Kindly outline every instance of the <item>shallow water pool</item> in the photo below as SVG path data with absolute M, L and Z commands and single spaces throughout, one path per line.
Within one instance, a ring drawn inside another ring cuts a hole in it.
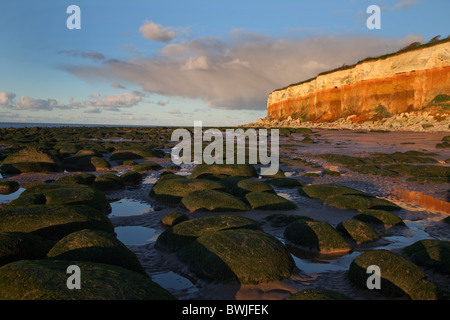
M 116 226 L 115 231 L 117 235 L 117 239 L 126 245 L 142 245 L 151 243 L 155 241 L 160 234 L 154 229 L 140 226 L 122 226 L 117 228 Z
M 125 198 L 118 201 L 110 203 L 112 209 L 110 217 L 115 217 L 136 216 L 148 213 L 153 211 L 152 206 L 144 202 L 133 199 Z

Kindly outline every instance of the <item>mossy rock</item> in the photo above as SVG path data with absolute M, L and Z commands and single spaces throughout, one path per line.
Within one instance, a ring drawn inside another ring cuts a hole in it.
M 230 176 L 251 177 L 257 177 L 258 175 L 257 171 L 252 165 L 246 164 L 214 164 L 210 165 L 204 164 L 198 164 L 194 169 L 189 178 L 200 178 L 206 175 L 210 175 L 219 174 Z
M 411 259 L 414 263 L 423 266 L 430 267 L 434 268 L 439 271 L 445 273 L 450 274 L 450 242 L 434 239 L 427 239 L 425 240 L 418 241 L 411 245 L 403 249 L 403 250 Z
M 369 224 L 376 225 L 383 225 L 386 229 L 394 226 L 406 226 L 402 219 L 395 215 L 389 212 L 382 210 L 363 210 L 352 218 Z
M 281 280 L 290 278 L 295 268 L 295 263 L 289 252 L 283 244 L 274 237 L 262 231 L 243 229 L 233 229 L 207 233 L 201 236 L 179 250 L 176 255 L 180 260 L 188 265 L 191 270 L 201 278 L 214 282 L 225 283 L 256 284 Z
M 33 260 L 24 260 L 8 264 L 0 268 L 0 299 L 5 300 L 173 300 L 174 296 L 142 274 L 112 265 L 98 263 L 79 261 Z M 81 290 L 69 290 L 66 284 L 69 276 L 66 272 L 70 265 L 77 265 L 81 271 Z
M 220 191 L 219 190 L 207 190 L 199 190 L 188 193 L 181 201 L 184 206 L 191 212 L 199 210 L 204 210 L 213 212 L 238 211 L 248 211 L 250 208 L 243 202 L 237 198 L 230 194 Z
M 163 151 L 145 147 L 136 146 L 134 147 L 126 148 L 122 148 L 113 152 L 110 159 L 114 161 L 115 160 L 131 160 L 151 158 L 157 157 L 158 158 L 162 158 L 165 154 Z
M 189 220 L 189 218 L 186 214 L 178 212 L 171 212 L 165 215 L 164 215 L 161 221 L 162 224 L 167 227 L 172 227 L 182 222 Z
M 446 141 L 444 142 L 438 144 L 437 143 L 435 147 L 438 149 L 443 149 L 450 148 L 450 143 Z
M 138 172 L 134 171 L 129 171 L 131 172 L 127 172 L 121 175 L 121 177 L 123 181 L 126 186 L 134 186 L 138 185 L 142 182 L 143 178 L 142 174 Z
M 31 163 L 35 162 L 36 163 L 42 163 L 55 164 L 57 163 L 56 159 L 46 152 L 38 148 L 34 147 L 27 147 L 7 156 L 2 162 L 2 164 L 12 164 Z
M 442 141 L 445 142 L 450 142 L 450 136 L 446 136 L 442 138 Z
M 409 182 L 415 182 L 421 184 L 442 184 L 449 183 L 450 181 L 450 177 L 411 177 L 406 179 Z
M 282 197 L 272 193 L 262 192 L 250 192 L 245 196 L 251 207 L 255 210 L 293 210 L 298 207 L 292 202 Z
M 142 173 L 150 171 L 156 171 L 161 169 L 162 168 L 159 164 L 150 162 L 148 163 L 144 163 L 136 165 L 133 169 L 133 170 L 137 172 Z
M 415 264 L 403 257 L 387 250 L 372 250 L 359 255 L 351 264 L 348 273 L 348 277 L 352 282 L 361 287 L 367 289 L 367 280 L 369 276 L 367 272 L 368 267 L 374 265 L 379 266 L 381 273 L 381 289 L 376 291 L 388 296 L 400 296 L 407 295 L 414 300 L 426 300 L 449 299 L 450 295 L 443 289 L 426 279 L 425 274 Z
M 86 156 L 79 159 L 76 164 L 76 168 L 81 171 L 101 171 L 108 170 L 111 166 L 109 162 L 102 158 L 97 156 Z
M 110 234 L 103 231 L 84 229 L 70 234 L 58 241 L 51 249 L 48 253 L 46 257 L 57 260 L 68 260 L 85 261 L 109 264 L 118 266 L 127 269 L 145 274 L 145 271 L 135 254 L 131 251 L 120 241 Z
M 302 183 L 298 180 L 297 179 L 284 177 L 285 178 L 274 178 L 270 179 L 267 181 L 269 184 L 279 188 L 294 188 L 303 187 L 303 183 Z
M 79 173 L 81 174 L 69 175 L 60 178 L 55 182 L 58 184 L 74 184 L 91 185 L 94 183 L 96 176 L 92 174 L 86 173 Z
M 360 166 L 366 164 L 366 160 L 362 158 L 343 155 L 337 154 L 324 154 L 320 155 L 320 158 L 335 163 L 341 164 L 349 167 Z
M 323 170 L 322 173 L 323 175 L 336 176 L 341 176 L 340 172 L 335 171 L 326 169 L 327 170 Z
M 311 289 L 300 291 L 294 294 L 287 299 L 288 300 L 353 300 L 353 299 L 344 294 L 334 291 L 325 289 L 317 288 L 315 289 Z
M 28 233 L 20 232 L 0 232 L 0 267 L 11 262 L 28 259 L 44 259 L 49 249 L 47 243 L 41 238 Z
M 125 188 L 125 185 L 121 177 L 111 173 L 108 173 L 97 176 L 92 186 L 102 191 L 111 191 L 120 190 Z
M 139 164 L 135 161 L 131 160 L 126 160 L 122 162 L 122 165 L 127 166 L 134 166 Z
M 371 226 L 361 221 L 357 220 L 345 220 L 337 225 L 336 229 L 341 232 L 346 236 L 350 238 L 358 244 L 360 244 L 374 241 L 380 238 Z
M 241 189 L 243 191 L 243 195 L 249 192 L 270 192 L 274 193 L 275 192 L 271 186 L 267 183 L 256 179 L 242 179 L 237 183 L 237 187 Z
M 0 171 L 6 174 L 11 174 L 34 173 L 36 172 L 43 173 L 59 172 L 63 169 L 58 165 L 53 163 L 37 162 L 22 162 L 24 163 L 5 164 L 1 164 Z
M 285 178 L 286 176 L 284 172 L 282 171 L 284 170 L 278 169 L 277 173 L 273 175 L 262 175 L 263 178 Z
M 15 181 L 0 181 L 0 194 L 10 194 L 16 192 L 18 189 L 19 191 L 20 185 Z
M 303 194 L 311 198 L 326 200 L 331 197 L 339 195 L 358 195 L 365 194 L 364 192 L 351 188 L 339 185 L 327 184 L 319 184 L 315 185 L 312 185 L 304 187 L 300 190 L 302 195 Z
M 324 254 L 336 254 L 347 253 L 353 250 L 353 248 L 332 226 L 325 222 L 319 221 L 312 221 L 298 220 L 293 222 L 287 226 L 284 232 L 284 236 L 293 243 L 307 250 Z
M 360 211 L 370 209 L 377 210 L 394 211 L 402 209 L 395 204 L 387 200 L 379 198 L 364 194 L 357 195 L 347 194 L 342 194 L 344 195 L 339 195 L 328 198 L 323 204 L 343 209 L 358 210 Z
M 34 204 L 61 205 L 87 205 L 106 214 L 111 212 L 111 207 L 104 193 L 92 187 L 78 184 L 66 185 L 62 185 L 54 183 L 48 184 L 41 184 L 30 188 L 26 190 L 20 195 L 18 199 L 14 200 L 11 205 L 16 207 Z M 43 203 L 39 195 L 43 196 L 45 199 Z M 33 198 L 32 195 L 38 196 Z
M 273 225 L 278 226 L 286 226 L 291 223 L 295 221 L 300 220 L 312 221 L 314 220 L 308 217 L 295 215 L 279 214 L 272 214 L 264 218 L 268 221 Z
M 101 154 L 94 150 L 88 149 L 81 149 L 73 156 L 82 158 L 80 157 L 93 156 L 97 156 L 95 157 L 101 156 Z
M 397 172 L 402 175 L 413 177 L 450 177 L 450 167 L 435 165 L 422 165 L 400 164 L 391 165 L 385 166 L 385 170 L 386 169 Z
M 166 171 L 175 172 L 173 171 L 178 171 L 182 168 L 180 166 L 176 165 L 170 165 L 166 167 L 163 169 Z
M 317 173 L 311 172 L 307 173 L 305 173 L 302 175 L 303 177 L 312 178 L 317 178 L 321 176 Z
M 32 205 L 24 207 L 4 207 L 0 209 L 0 232 L 29 232 L 47 239 L 53 240 L 57 240 L 71 233 L 84 229 L 94 229 L 112 233 L 114 228 L 111 222 L 106 215 L 97 210 L 85 205 Z
M 150 193 L 150 196 L 154 196 L 158 200 L 169 202 L 178 202 L 184 197 L 190 193 L 194 191 L 207 190 L 222 190 L 224 189 L 223 185 L 217 182 L 211 180 L 203 179 L 198 179 L 174 178 L 173 176 L 180 177 L 177 175 L 166 175 L 157 180 Z
M 182 222 L 164 231 L 158 238 L 154 246 L 160 249 L 170 251 L 176 251 L 185 245 L 193 241 L 200 236 L 208 233 L 222 230 L 243 228 L 246 229 L 261 230 L 261 228 L 257 222 L 247 218 L 231 215 L 220 215 L 216 216 L 197 218 Z

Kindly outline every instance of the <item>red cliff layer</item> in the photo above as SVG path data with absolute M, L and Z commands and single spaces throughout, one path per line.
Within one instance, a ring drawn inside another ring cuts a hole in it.
M 418 110 L 430 104 L 436 96 L 444 94 L 450 95 L 450 66 L 447 55 L 450 44 L 445 44 L 440 50 L 438 55 L 428 47 L 428 52 L 401 55 L 401 57 L 390 58 L 385 61 L 369 62 L 352 69 L 318 77 L 310 83 L 306 83 L 273 92 L 268 101 L 268 118 L 284 120 L 288 118 L 322 122 L 333 121 L 353 115 L 367 119 L 381 112 L 391 115 Z M 428 54 L 430 59 L 425 60 Z M 401 68 L 395 69 L 400 64 Z

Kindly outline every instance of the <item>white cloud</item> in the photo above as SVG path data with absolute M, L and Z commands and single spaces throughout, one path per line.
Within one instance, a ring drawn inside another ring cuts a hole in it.
M 401 9 L 416 5 L 418 4 L 418 1 L 416 0 L 406 0 L 398 3 L 392 8 L 395 9 Z
M 85 106 L 98 107 L 105 107 L 103 110 L 116 111 L 120 108 L 128 108 L 136 105 L 142 101 L 143 95 L 137 91 L 130 93 L 126 93 L 111 95 L 105 95 L 100 98 L 99 96 L 94 97 L 93 95 L 89 96 L 95 100 L 88 100 L 84 101 Z
M 69 50 L 63 50 L 59 51 L 60 54 L 64 54 L 72 56 L 77 57 L 87 58 L 93 60 L 101 60 L 105 59 L 105 56 L 102 54 L 98 52 L 94 51 L 87 51 Z
M 113 88 L 120 89 L 126 89 L 124 86 L 117 82 L 114 82 L 112 85 Z
M 166 42 L 170 41 L 177 36 L 174 30 L 170 28 L 166 28 L 152 21 L 145 21 L 144 25 L 143 25 L 139 28 L 139 32 L 141 32 L 144 38 L 156 41 L 162 42 Z
M 395 51 L 415 41 L 424 41 L 421 36 L 409 36 L 403 40 L 364 36 L 343 37 L 325 36 L 298 39 L 284 38 L 271 38 L 263 35 L 243 33 L 235 30 L 228 39 L 205 37 L 164 46 L 155 57 L 125 60 L 94 67 L 90 66 L 65 69 L 72 73 L 87 80 L 96 77 L 111 77 L 142 86 L 142 90 L 148 93 L 205 100 L 211 108 L 265 110 L 268 94 L 278 88 L 317 76 L 318 73 L 344 65 L 349 65 L 367 57 L 381 55 Z
M 8 92 L 0 92 L 0 106 L 7 106 L 11 105 L 12 101 L 15 97 L 16 96 L 14 93 Z

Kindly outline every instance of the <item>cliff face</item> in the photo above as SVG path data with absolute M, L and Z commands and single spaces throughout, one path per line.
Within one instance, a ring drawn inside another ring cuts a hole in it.
M 289 118 L 320 122 L 334 121 L 340 118 L 354 116 L 355 121 L 362 121 L 385 114 L 393 115 L 418 110 L 428 105 L 439 95 L 450 95 L 450 41 L 430 47 L 414 50 L 383 59 L 361 63 L 350 69 L 338 71 L 320 76 L 311 81 L 272 92 L 268 100 L 268 117 L 283 120 Z

